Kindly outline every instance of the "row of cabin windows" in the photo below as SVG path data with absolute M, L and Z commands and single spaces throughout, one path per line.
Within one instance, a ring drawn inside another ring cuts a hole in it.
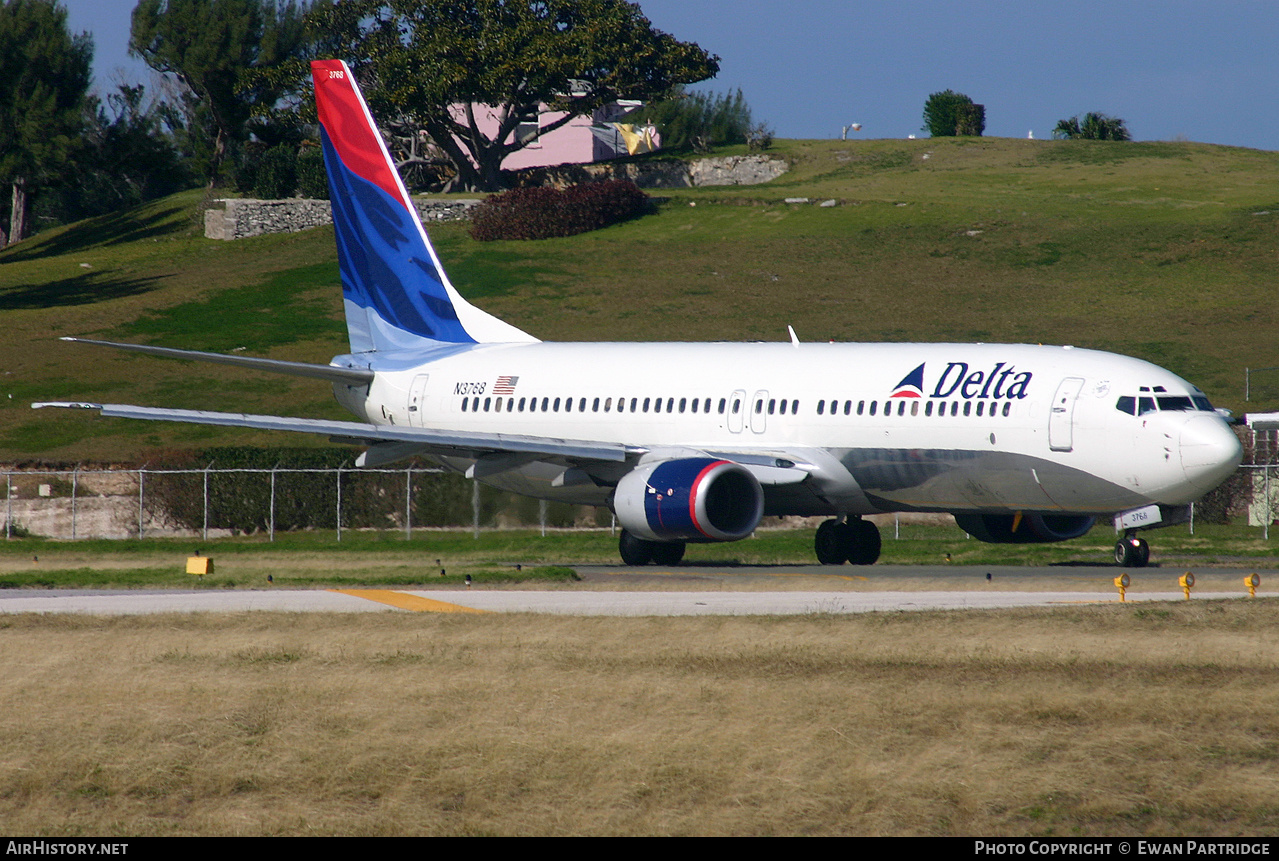
M 1005 417 L 1010 416 L 1012 401 L 1003 402 L 1001 411 L 999 403 L 987 403 L 981 400 L 969 401 L 944 401 L 936 402 L 928 400 L 924 402 L 923 416 L 959 416 L 984 415 L 995 416 L 1001 413 Z M 921 401 L 917 399 L 899 399 L 896 403 L 896 416 L 919 415 Z M 875 416 L 879 410 L 878 402 L 870 400 L 868 409 L 866 401 L 857 401 L 855 414 L 859 416 L 866 415 Z M 854 413 L 853 402 L 845 399 L 842 406 L 842 414 L 846 416 Z M 883 405 L 882 416 L 890 416 L 894 414 L 893 401 L 886 401 Z M 832 399 L 829 404 L 829 414 L 833 416 L 840 413 L 840 402 Z M 826 405 L 826 401 L 818 401 L 817 414 L 822 416 Z
M 707 413 L 712 412 L 712 399 L 686 398 L 629 398 L 629 411 L 626 397 L 601 399 L 597 397 L 589 400 L 590 412 L 600 412 Z M 470 398 L 464 397 L 460 406 L 463 412 L 573 412 L 575 408 L 575 398 L 547 397 L 539 398 L 489 397 L 476 397 Z M 576 401 L 576 412 L 588 412 L 588 399 L 583 397 Z M 717 411 L 721 414 L 725 412 L 727 399 L 720 398 Z
M 590 412 L 698 413 L 711 414 L 712 398 L 634 398 L 597 398 L 589 399 Z M 574 398 L 548 397 L 538 398 L 482 397 L 463 397 L 460 409 L 464 412 L 574 412 Z M 934 402 L 927 400 L 922 413 L 926 416 L 959 416 L 982 415 L 996 416 L 1000 405 L 977 400 L 975 410 L 973 401 Z M 767 415 L 798 415 L 800 406 L 799 399 L 768 399 Z M 875 416 L 880 409 L 877 402 L 857 401 L 855 415 Z M 907 412 L 907 399 L 897 401 L 896 416 L 905 416 Z M 588 399 L 583 397 L 576 401 L 576 412 L 588 412 Z M 920 412 L 920 400 L 910 400 L 909 415 L 918 416 Z M 765 412 L 765 401 L 761 398 L 756 400 L 753 408 L 756 415 Z M 829 415 L 839 414 L 840 402 L 832 399 L 829 404 Z M 847 399 L 843 404 L 843 415 L 853 415 L 853 401 Z M 727 398 L 719 398 L 717 413 L 723 415 L 728 407 Z M 883 404 L 882 415 L 893 415 L 893 402 L 889 401 Z M 731 407 L 732 414 L 739 414 L 742 400 L 734 398 Z M 817 415 L 825 415 L 827 402 L 821 399 L 817 405 Z M 1001 415 L 1010 416 L 1011 402 L 1004 401 Z

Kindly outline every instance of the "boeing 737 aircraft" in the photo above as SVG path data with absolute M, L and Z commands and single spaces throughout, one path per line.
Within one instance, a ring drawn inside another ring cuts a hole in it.
M 1226 479 L 1242 459 L 1238 439 L 1199 389 L 1161 367 L 1137 359 L 1067 346 L 971 344 L 865 344 L 777 343 L 545 343 L 469 304 L 450 284 L 347 66 L 338 60 L 312 63 L 334 219 L 351 352 L 317 365 L 126 344 L 111 345 L 152 355 L 204 360 L 326 380 L 358 421 L 346 422 L 91 403 L 34 404 L 95 409 L 107 416 L 306 432 L 368 447 L 356 463 L 369 467 L 412 456 L 430 456 L 468 476 L 523 495 L 612 508 L 621 524 L 620 554 L 626 564 L 677 564 L 688 542 L 734 541 L 752 534 L 764 515 L 828 515 L 816 534 L 816 556 L 824 564 L 873 564 L 881 554 L 879 530 L 863 516 L 885 512 L 951 512 L 961 528 L 983 541 L 1011 543 L 1059 541 L 1083 536 L 1099 517 L 1115 517 L 1117 562 L 1128 567 L 1146 565 L 1150 551 L 1139 530 L 1184 521 L 1190 503 Z

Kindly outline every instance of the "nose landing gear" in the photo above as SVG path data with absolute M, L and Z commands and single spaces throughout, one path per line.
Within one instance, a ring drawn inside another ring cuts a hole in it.
M 1116 564 L 1122 567 L 1138 568 L 1145 567 L 1149 561 L 1150 551 L 1148 543 L 1143 539 L 1129 535 L 1125 536 L 1117 541 L 1114 552 L 1114 557 Z

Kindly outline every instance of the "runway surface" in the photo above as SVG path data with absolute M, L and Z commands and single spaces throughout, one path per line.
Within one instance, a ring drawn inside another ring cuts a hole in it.
M 1119 603 L 1118 593 L 1111 583 L 1120 570 L 1102 567 L 1004 568 L 881 566 L 865 569 L 806 566 L 762 566 L 747 568 L 714 568 L 636 569 L 619 566 L 583 566 L 583 584 L 547 589 L 522 588 L 321 590 L 170 590 L 166 591 L 0 590 L 0 613 L 72 613 L 114 615 L 160 613 L 272 611 L 297 612 L 399 612 L 536 613 L 605 616 L 758 615 L 838 614 L 950 609 L 970 609 Z M 1127 593 L 1128 602 L 1186 600 L 1176 583 L 1180 570 L 1146 569 L 1133 573 L 1134 585 Z M 1248 597 L 1242 580 L 1247 573 L 1238 569 L 1201 569 L 1192 600 Z M 1277 597 L 1279 592 L 1258 590 L 1257 597 Z M 1267 571 L 1262 586 L 1279 582 Z

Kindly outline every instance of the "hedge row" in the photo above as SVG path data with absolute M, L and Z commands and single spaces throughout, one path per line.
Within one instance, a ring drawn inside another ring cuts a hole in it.
M 574 186 L 561 190 L 543 187 L 514 189 L 489 197 L 471 210 L 471 236 L 478 241 L 539 239 L 573 235 L 597 229 L 641 215 L 648 210 L 651 199 L 631 180 L 606 180 Z

